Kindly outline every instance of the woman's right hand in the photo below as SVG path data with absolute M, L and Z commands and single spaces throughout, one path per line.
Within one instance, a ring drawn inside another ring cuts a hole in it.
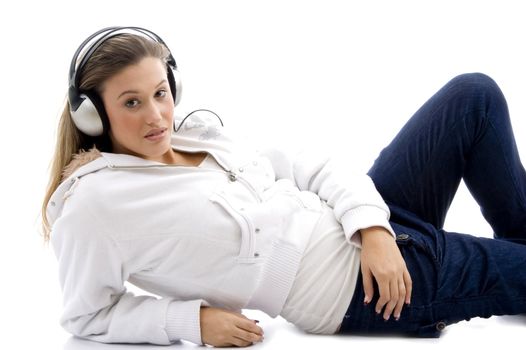
M 263 339 L 263 330 L 256 323 L 256 321 L 249 319 L 242 314 L 214 307 L 202 307 L 200 311 L 200 317 L 201 337 L 203 343 L 217 347 L 227 347 L 232 346 L 245 347 L 251 345 L 255 342 L 261 342 Z

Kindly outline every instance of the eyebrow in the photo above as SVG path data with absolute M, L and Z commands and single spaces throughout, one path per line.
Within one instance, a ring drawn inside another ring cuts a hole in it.
M 119 99 L 123 96 L 123 95 L 133 93 L 138 93 L 138 91 L 134 90 L 127 90 L 123 92 L 116 98 Z M 160 83 L 156 85 L 156 88 L 163 84 L 164 83 L 168 81 L 165 79 L 163 79 Z

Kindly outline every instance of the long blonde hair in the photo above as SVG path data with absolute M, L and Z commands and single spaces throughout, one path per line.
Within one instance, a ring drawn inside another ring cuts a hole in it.
M 100 96 L 102 84 L 108 79 L 126 67 L 137 63 L 146 57 L 153 57 L 158 58 L 166 62 L 170 53 L 164 45 L 139 35 L 129 34 L 119 34 L 108 39 L 96 49 L 80 73 L 79 90 L 84 91 L 92 91 Z M 73 155 L 82 150 L 86 151 L 95 146 L 101 151 L 112 152 L 111 140 L 108 134 L 108 127 L 102 136 L 92 137 L 82 133 L 75 126 L 71 117 L 69 101 L 66 100 L 58 125 L 55 149 L 50 165 L 49 179 L 41 209 L 43 237 L 45 242 L 49 241 L 51 234 L 51 229 L 46 212 L 50 198 L 61 183 L 63 170 L 69 162 L 73 159 Z M 110 122 L 104 121 L 108 126 Z

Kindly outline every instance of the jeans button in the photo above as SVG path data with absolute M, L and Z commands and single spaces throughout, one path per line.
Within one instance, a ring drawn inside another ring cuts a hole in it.
M 440 321 L 440 323 L 439 321 L 436 325 L 436 329 L 439 331 L 440 331 L 444 330 L 446 326 L 445 322 Z
M 409 235 L 404 233 L 397 235 L 396 239 L 399 240 L 407 240 L 409 237 Z

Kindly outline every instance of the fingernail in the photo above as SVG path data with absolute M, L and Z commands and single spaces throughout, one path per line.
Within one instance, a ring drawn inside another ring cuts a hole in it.
M 369 304 L 369 301 L 367 296 L 365 296 L 364 301 L 365 306 L 366 305 Z

